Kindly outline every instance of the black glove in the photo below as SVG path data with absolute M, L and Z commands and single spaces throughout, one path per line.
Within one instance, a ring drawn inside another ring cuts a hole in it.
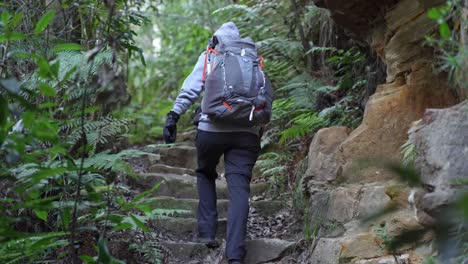
M 174 143 L 176 139 L 177 130 L 177 126 L 176 125 L 180 117 L 179 114 L 176 113 L 172 111 L 170 111 L 167 115 L 167 117 L 163 131 L 163 135 L 165 142 L 165 143 L 169 144 L 170 143 Z
M 201 106 L 198 106 L 195 111 L 195 115 L 192 121 L 192 124 L 197 127 L 198 127 L 198 126 L 200 119 L 202 111 L 201 110 Z

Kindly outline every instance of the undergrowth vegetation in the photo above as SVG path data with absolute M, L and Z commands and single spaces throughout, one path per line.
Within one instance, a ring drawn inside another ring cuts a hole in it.
M 0 213 L 0 263 L 34 263 L 40 261 L 61 261 L 65 263 L 123 263 L 110 255 L 107 242 L 108 233 L 131 229 L 148 230 L 144 224 L 145 219 L 159 213 L 149 195 L 157 189 L 158 185 L 147 192 L 135 195 L 121 183 L 132 171 L 125 159 L 148 154 L 135 150 L 123 150 L 116 142 L 125 142 L 123 136 L 129 131 L 132 121 L 126 118 L 115 118 L 111 112 L 119 105 L 127 104 L 129 97 L 125 82 L 127 77 L 125 61 L 135 57 L 139 58 L 140 49 L 133 45 L 134 32 L 128 27 L 141 25 L 146 19 L 137 9 L 143 2 L 133 1 L 134 8 L 130 9 L 126 1 L 107 2 L 95 1 L 50 1 L 47 6 L 41 1 L 3 1 L 0 5 L 0 183 L 1 188 Z

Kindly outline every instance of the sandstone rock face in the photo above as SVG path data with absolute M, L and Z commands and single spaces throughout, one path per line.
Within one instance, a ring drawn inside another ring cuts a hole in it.
M 435 75 L 432 70 L 433 51 L 423 46 L 424 37 L 436 28 L 436 24 L 427 18 L 427 9 L 433 5 L 440 4 L 440 1 L 415 0 L 372 1 L 358 0 L 324 0 L 316 1 L 317 5 L 330 9 L 335 22 L 352 31 L 364 37 L 387 65 L 387 84 L 378 86 L 376 93 L 371 97 L 366 106 L 363 122 L 358 128 L 354 130 L 338 148 L 335 161 L 327 160 L 326 164 L 337 164 L 339 173 L 338 178 L 350 182 L 361 182 L 384 181 L 395 177 L 380 168 L 359 168 L 356 164 L 356 160 L 365 159 L 371 157 L 382 157 L 393 159 L 400 159 L 400 146 L 407 140 L 407 132 L 412 122 L 421 118 L 426 108 L 442 108 L 456 103 L 457 98 L 443 77 Z M 374 21 L 373 26 L 363 22 L 367 20 Z M 320 171 L 328 171 L 323 165 Z M 309 167 L 309 171 L 318 170 Z
M 308 156 L 308 169 L 304 175 L 318 181 L 332 181 L 335 179 L 340 168 L 336 157 L 336 153 L 339 145 L 343 142 L 350 133 L 350 129 L 345 127 L 330 127 L 319 130 L 315 135 L 310 145 Z
M 408 140 L 408 130 L 413 122 L 424 117 L 422 122 L 412 131 L 411 142 L 423 151 L 417 162 L 423 164 L 424 182 L 435 187 L 435 193 L 419 192 L 417 196 L 419 214 L 434 211 L 450 203 L 450 191 L 452 187 L 449 183 L 456 175 L 468 176 L 468 102 L 453 108 L 450 114 L 443 110 L 432 110 L 424 114 L 427 108 L 445 108 L 462 100 L 450 86 L 444 76 L 435 75 L 432 68 L 434 54 L 430 48 L 423 46 L 424 37 L 437 29 L 437 24 L 427 18 L 427 9 L 446 2 L 442 0 L 385 0 L 381 1 L 359 0 L 313 0 L 318 6 L 329 9 L 335 22 L 367 41 L 387 66 L 386 84 L 379 85 L 367 103 L 362 124 L 351 133 L 344 128 L 334 127 L 320 130 L 315 136 L 310 146 L 308 168 L 305 175 L 313 226 L 320 226 L 321 232 L 328 225 L 336 225 L 343 229 L 336 237 L 324 236 L 318 240 L 312 255 L 312 263 L 422 263 L 432 250 L 420 251 L 419 248 L 425 248 L 433 238 L 432 234 L 421 231 L 422 235 L 413 243 L 405 244 L 394 257 L 385 249 L 385 240 L 409 230 L 425 230 L 423 224 L 418 222 L 407 200 L 410 190 L 408 186 L 396 181 L 396 177 L 381 167 L 360 166 L 359 161 L 371 158 L 400 161 L 400 147 Z M 372 215 L 388 205 L 396 205 L 397 211 L 364 223 L 359 220 Z M 450 116 L 458 117 L 448 122 Z
M 443 82 L 432 74 L 431 64 L 418 64 L 413 66 L 413 71 L 406 76 L 399 77 L 392 83 L 379 86 L 376 92 L 369 101 L 366 107 L 362 124 L 350 134 L 348 138 L 340 145 L 339 160 L 343 160 L 343 167 L 342 178 L 350 182 L 367 182 L 387 180 L 396 177 L 381 168 L 356 168 L 356 160 L 372 157 L 381 157 L 387 159 L 400 159 L 400 148 L 407 139 L 407 132 L 412 122 L 420 118 L 427 107 L 444 107 L 448 101 L 452 100 L 451 94 L 447 92 L 447 87 L 442 86 Z

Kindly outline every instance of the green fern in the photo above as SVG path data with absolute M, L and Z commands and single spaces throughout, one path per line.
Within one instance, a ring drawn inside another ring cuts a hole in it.
M 84 161 L 84 168 L 92 168 L 100 170 L 107 170 L 124 173 L 131 174 L 132 172 L 131 167 L 125 161 L 126 158 L 137 157 L 143 155 L 153 155 L 153 154 L 136 150 L 124 150 L 120 152 L 115 154 L 111 154 L 109 150 L 95 154 Z M 76 163 L 79 164 L 79 162 L 77 159 Z
M 402 156 L 403 154 L 402 161 L 404 165 L 412 165 L 419 155 L 415 145 L 413 144 L 408 140 L 400 147 L 401 152 Z
M 129 129 L 131 123 L 131 119 L 116 119 L 109 117 L 104 117 L 97 121 L 90 121 L 84 124 L 84 130 L 86 134 L 87 141 L 92 147 L 92 152 L 94 152 L 98 145 L 103 145 L 109 143 L 109 140 L 114 140 L 118 136 L 127 133 Z M 68 138 L 68 142 L 73 145 L 77 143 L 81 138 L 81 127 L 80 121 L 76 120 L 71 120 L 61 127 L 61 131 L 72 131 Z
M 68 234 L 64 232 L 51 232 L 49 233 L 28 235 L 8 240 L 5 242 L 0 243 L 0 262 L 2 263 L 9 264 L 31 262 L 33 260 L 39 258 L 41 253 L 43 254 L 49 250 L 65 246 L 69 243 L 66 239 L 59 239 L 64 237 Z
M 113 61 L 113 51 L 109 49 L 104 49 L 97 54 L 91 61 L 88 61 L 86 56 L 83 52 L 69 51 L 65 51 L 57 53 L 57 57 L 54 62 L 59 62 L 60 68 L 58 77 L 59 81 L 73 80 L 78 77 L 81 82 L 88 83 L 92 80 L 88 77 L 97 75 L 100 66 L 106 64 L 111 65 Z

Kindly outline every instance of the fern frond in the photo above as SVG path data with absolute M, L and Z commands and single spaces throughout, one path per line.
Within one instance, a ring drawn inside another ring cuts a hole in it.
M 119 172 L 131 174 L 132 172 L 131 167 L 125 161 L 126 158 L 135 157 L 143 155 L 153 155 L 153 154 L 136 150 L 124 150 L 120 152 L 115 154 L 110 154 L 110 151 L 104 151 L 96 154 L 84 160 L 84 168 L 92 168 L 100 170 L 110 170 L 115 172 Z
M 327 125 L 326 119 L 322 116 L 314 112 L 306 112 L 301 114 L 300 114 L 292 119 L 291 121 L 293 124 L 292 126 L 278 133 L 280 137 L 280 142 L 284 142 L 290 140 L 302 137 L 306 135 L 311 134 L 315 131 Z
M 251 8 L 245 5 L 235 4 L 233 4 L 216 10 L 211 14 L 215 15 L 221 13 L 225 13 L 240 12 L 244 13 L 250 18 L 254 18 L 258 16 L 254 9 Z
M 316 54 L 330 52 L 334 52 L 338 50 L 334 47 L 323 47 L 315 46 L 313 47 L 305 53 L 305 55 L 310 54 Z
M 84 128 L 87 138 L 89 144 L 94 146 L 94 150 L 98 144 L 104 144 L 108 143 L 110 139 L 113 139 L 118 136 L 128 132 L 131 121 L 130 119 L 116 119 L 109 117 L 104 117 L 97 121 L 90 121 L 84 124 Z M 81 124 L 78 122 L 71 122 L 61 128 L 74 129 L 72 133 L 70 134 L 69 139 L 69 144 L 76 144 L 81 138 Z
M 402 156 L 403 154 L 402 161 L 404 165 L 409 165 L 413 163 L 419 155 L 418 150 L 417 152 L 416 146 L 409 141 L 406 141 L 400 148 Z

